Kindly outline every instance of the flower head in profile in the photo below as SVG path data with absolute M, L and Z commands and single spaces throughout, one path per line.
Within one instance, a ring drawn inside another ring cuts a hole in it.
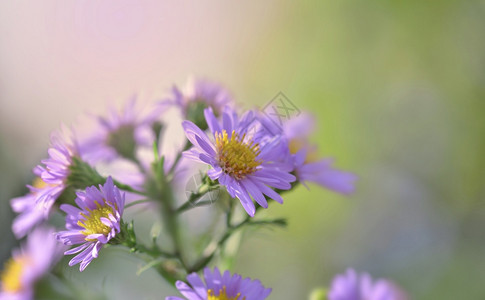
M 204 268 L 204 281 L 195 273 L 190 274 L 186 277 L 189 284 L 181 281 L 176 281 L 176 286 L 179 291 L 185 298 L 175 297 L 176 296 L 166 297 L 166 300 L 247 300 L 261 300 L 266 299 L 271 292 L 271 288 L 265 288 L 259 280 L 252 280 L 249 278 L 243 278 L 237 274 L 231 275 L 229 271 L 226 270 L 222 275 L 216 267 L 213 272 L 208 268 Z
M 237 197 L 248 214 L 253 217 L 255 213 L 255 207 L 251 197 L 262 207 L 267 208 L 268 204 L 265 195 L 281 203 L 283 201 L 280 195 L 271 188 L 286 190 L 291 189 L 291 184 L 295 179 L 294 175 L 289 174 L 285 163 L 276 162 L 282 154 L 279 146 L 280 140 L 276 136 L 263 144 L 259 144 L 259 139 L 247 134 L 255 121 L 255 114 L 250 110 L 240 118 L 231 108 L 227 107 L 222 112 L 222 122 L 218 121 L 211 108 L 205 109 L 205 119 L 211 132 L 209 136 L 193 123 L 187 120 L 182 123 L 186 136 L 194 146 L 191 150 L 184 152 L 185 157 L 207 164 L 213 168 L 208 171 L 208 176 L 213 180 L 218 180 L 219 184 L 225 186 L 228 192 L 233 198 Z
M 312 182 L 329 189 L 344 194 L 349 194 L 353 192 L 357 178 L 355 174 L 337 169 L 333 167 L 334 158 L 319 158 L 316 147 L 309 142 L 309 136 L 314 128 L 314 118 L 308 114 L 301 114 L 301 115 L 287 121 L 280 127 L 261 116 L 262 131 L 259 132 L 264 132 L 270 135 L 282 135 L 289 153 L 290 159 L 293 165 L 293 171 L 300 183 Z
M 137 108 L 136 103 L 136 98 L 134 95 L 126 104 L 121 112 L 117 112 L 115 109 L 111 109 L 107 117 L 96 116 L 97 123 L 97 127 L 89 137 L 80 143 L 80 151 L 84 159 L 91 163 L 102 161 L 108 162 L 121 157 L 129 159 L 135 159 L 137 147 L 138 145 L 151 147 L 155 138 L 152 127 L 158 120 L 164 108 L 159 106 L 144 113 L 141 109 Z
M 374 281 L 370 275 L 366 273 L 358 274 L 354 269 L 348 269 L 345 274 L 336 275 L 332 282 L 328 294 L 328 299 L 331 300 L 404 300 L 408 299 L 404 292 L 399 289 L 395 284 L 388 280 L 384 279 L 379 279 Z
M 122 214 L 124 209 L 125 197 L 113 183 L 112 177 L 108 177 L 105 184 L 99 186 L 99 189 L 94 186 L 86 188 L 85 191 L 78 192 L 75 201 L 79 208 L 66 204 L 61 205 L 61 210 L 67 213 L 66 220 L 66 231 L 57 232 L 57 238 L 62 241 L 65 245 L 71 245 L 82 244 L 63 253 L 67 255 L 78 253 L 69 263 L 70 266 L 80 263 L 80 271 L 83 271 L 92 260 L 97 257 L 101 248 L 120 232 Z
M 8 300 L 12 299 L 27 300 L 34 298 L 34 286 L 35 282 L 48 272 L 55 262 L 61 257 L 65 247 L 57 242 L 53 234 L 53 230 L 45 227 L 38 227 L 28 235 L 26 243 L 19 249 L 13 251 L 12 256 L 6 263 L 4 267 L 0 272 L 0 300 Z
M 52 206 L 68 185 L 68 178 L 71 173 L 71 167 L 73 163 L 73 158 L 79 155 L 76 144 L 73 138 L 63 134 L 62 130 L 51 134 L 50 147 L 48 150 L 49 158 L 41 161 L 41 164 L 35 167 L 33 171 L 36 177 L 32 185 L 28 185 L 30 192 L 25 196 L 12 199 L 11 202 L 12 209 L 19 214 L 13 222 L 12 230 L 18 239 L 26 235 L 35 225 L 48 218 Z
M 219 84 L 208 80 L 190 78 L 187 83 L 184 89 L 182 90 L 174 86 L 172 90 L 172 97 L 164 103 L 172 104 L 180 108 L 183 118 L 191 121 L 204 130 L 207 129 L 207 124 L 205 123 L 203 110 L 209 107 L 213 110 L 216 115 L 221 115 L 224 106 L 230 105 L 233 101 L 228 91 Z
M 46 183 L 41 178 L 41 169 L 37 168 L 34 168 L 33 172 L 37 177 L 33 180 L 32 185 L 27 185 L 29 193 L 23 196 L 14 198 L 10 200 L 10 203 L 13 211 L 20 214 L 14 220 L 12 224 L 12 231 L 17 238 L 21 238 L 27 234 L 29 230 L 33 228 L 37 224 L 41 223 L 45 218 L 45 214 L 44 207 L 40 205 L 36 205 L 36 196 L 42 189 L 47 187 Z

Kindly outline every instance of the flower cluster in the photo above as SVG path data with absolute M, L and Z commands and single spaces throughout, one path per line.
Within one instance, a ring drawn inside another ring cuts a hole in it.
M 8 299 L 5 295 L 23 294 L 20 299 L 32 299 L 34 294 L 33 285 L 56 262 L 60 252 L 72 256 L 68 266 L 80 265 L 79 270 L 84 271 L 107 245 L 124 247 L 147 263 L 146 268 L 153 268 L 165 279 L 174 285 L 187 300 L 257 300 L 267 298 L 271 291 L 260 282 L 208 266 L 226 254 L 222 250 L 231 236 L 249 225 L 268 226 L 286 226 L 286 219 L 263 216 L 257 212 L 259 208 L 269 208 L 272 201 L 283 204 L 283 193 L 292 190 L 300 183 L 306 186 L 309 181 L 345 195 L 353 192 L 356 175 L 333 168 L 331 159 L 318 159 L 315 148 L 309 141 L 309 134 L 312 128 L 312 118 L 307 115 L 288 121 L 281 128 L 258 110 L 240 111 L 228 92 L 218 84 L 203 80 L 190 81 L 185 89 L 173 88 L 169 99 L 158 102 L 147 113 L 140 110 L 134 98 L 129 101 L 121 112 L 111 109 L 108 117 L 95 117 L 96 129 L 82 138 L 65 129 L 52 135 L 47 159 L 33 169 L 35 177 L 27 195 L 10 200 L 12 209 L 19 214 L 13 223 L 12 229 L 18 239 L 27 236 L 27 247 L 15 254 L 2 273 L 2 292 L 0 299 Z M 387 281 L 372 282 L 368 275 L 359 276 L 352 270 L 343 275 L 335 278 L 328 294 L 329 300 L 397 300 L 393 293 L 397 290 Z M 204 196 L 215 190 L 219 191 L 217 200 L 226 204 L 211 207 L 211 217 L 224 219 L 224 228 L 218 233 L 209 230 L 203 235 L 207 243 L 203 248 L 184 237 L 180 215 L 186 211 L 204 205 Z M 164 235 L 163 243 L 158 241 L 159 234 L 152 235 L 152 243 L 147 245 L 138 240 L 134 228 L 135 219 L 126 220 L 125 209 L 142 204 L 139 208 L 158 212 Z M 169 107 L 179 110 L 184 120 L 181 125 L 186 137 L 185 146 L 175 153 L 173 161 L 167 162 L 161 146 L 170 142 L 165 139 L 167 126 L 164 115 Z M 195 170 L 202 173 L 201 184 L 191 191 L 186 201 L 178 199 L 181 170 L 191 169 L 193 160 L 209 167 Z M 65 215 L 65 228 L 56 231 L 40 229 L 58 207 Z M 115 167 L 120 163 L 132 165 L 129 172 Z M 153 156 L 147 154 L 146 150 L 153 150 Z M 97 172 L 101 165 L 105 172 Z M 182 299 L 177 296 L 165 299 Z

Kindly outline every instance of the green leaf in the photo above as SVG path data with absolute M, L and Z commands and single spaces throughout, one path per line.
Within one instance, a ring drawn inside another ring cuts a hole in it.
M 163 258 L 159 258 L 152 260 L 138 270 L 136 273 L 137 276 L 141 275 L 142 273 L 151 268 L 163 262 Z

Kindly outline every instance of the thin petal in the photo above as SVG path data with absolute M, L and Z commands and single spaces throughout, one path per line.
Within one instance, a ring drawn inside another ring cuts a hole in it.
M 243 207 L 246 211 L 251 217 L 254 217 L 255 212 L 255 208 L 254 204 L 245 188 L 238 183 L 239 187 L 235 190 L 235 193 L 237 197 L 240 201 Z
M 205 133 L 198 127 L 193 123 L 190 121 L 188 121 L 187 120 L 182 122 L 182 124 L 186 136 L 193 145 L 201 147 L 198 142 L 196 138 L 197 136 L 202 140 L 204 140 L 208 145 L 212 144 L 211 142 Z
M 209 128 L 210 129 L 212 133 L 221 132 L 223 132 L 222 131 L 216 117 L 215 116 L 211 107 L 209 107 L 204 110 L 204 115 Z
M 191 287 L 184 282 L 180 281 L 177 281 L 176 283 L 176 287 L 182 295 L 188 299 L 193 300 L 204 300 L 205 298 L 200 297 Z
M 207 289 L 197 273 L 192 273 L 187 276 L 187 280 L 190 284 L 195 292 L 202 298 L 205 298 L 203 297 L 207 296 Z
M 268 204 L 265 198 L 260 190 L 250 179 L 247 179 L 240 182 L 245 187 L 248 192 L 259 205 L 265 208 L 268 208 Z

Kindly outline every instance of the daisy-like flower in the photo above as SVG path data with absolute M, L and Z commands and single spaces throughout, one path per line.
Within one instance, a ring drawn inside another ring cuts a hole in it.
M 137 145 L 151 147 L 155 138 L 152 126 L 159 118 L 164 108 L 160 106 L 150 110 L 146 113 L 136 107 L 136 98 L 134 95 L 126 104 L 121 112 L 111 109 L 107 117 L 96 117 L 98 125 L 91 135 L 80 143 L 80 151 L 84 159 L 91 163 L 95 163 L 101 161 L 109 162 L 120 157 L 133 160 L 136 156 Z
M 259 145 L 259 138 L 253 137 L 247 134 L 255 120 L 255 115 L 252 111 L 248 111 L 239 119 L 236 113 L 228 107 L 224 108 L 222 116 L 222 122 L 218 121 L 211 108 L 204 109 L 205 119 L 211 132 L 211 138 L 192 122 L 186 120 L 182 124 L 187 138 L 196 147 L 184 152 L 184 157 L 208 164 L 213 168 L 208 171 L 208 176 L 213 180 L 217 180 L 221 185 L 225 186 L 228 192 L 233 198 L 237 197 L 248 214 L 253 217 L 255 213 L 255 207 L 251 197 L 262 207 L 267 208 L 268 204 L 264 194 L 280 203 L 283 201 L 280 195 L 270 187 L 285 190 L 290 189 L 295 177 L 288 173 L 286 164 L 276 162 L 282 154 L 280 150 L 278 137 L 272 138 L 263 145 Z
M 190 285 L 181 281 L 176 281 L 176 286 L 179 291 L 185 298 L 176 297 L 174 296 L 166 297 L 166 300 L 247 300 L 261 300 L 266 299 L 271 292 L 271 288 L 265 288 L 259 280 L 252 280 L 249 278 L 243 278 L 237 274 L 231 275 L 229 271 L 226 270 L 222 275 L 216 267 L 213 272 L 208 268 L 204 268 L 204 283 L 200 277 L 195 273 L 190 274 L 187 276 L 187 280 Z
M 191 121 L 205 130 L 207 126 L 204 119 L 203 111 L 208 107 L 212 108 L 216 115 L 220 115 L 224 106 L 230 105 L 233 101 L 228 91 L 221 86 L 220 84 L 206 80 L 189 78 L 184 89 L 182 90 L 174 86 L 172 90 L 172 98 L 163 102 L 179 107 L 182 113 L 183 118 Z
M 82 244 L 63 253 L 67 255 L 78 253 L 69 263 L 70 266 L 80 263 L 80 271 L 83 271 L 92 260 L 97 257 L 101 248 L 120 232 L 121 218 L 124 209 L 125 197 L 113 183 L 112 177 L 108 177 L 104 185 L 99 185 L 99 189 L 94 186 L 89 187 L 84 191 L 78 192 L 75 201 L 79 208 L 66 204 L 61 205 L 61 210 L 67 213 L 66 220 L 66 231 L 57 232 L 57 238 L 67 245 Z
M 34 286 L 35 282 L 48 272 L 53 265 L 61 257 L 65 247 L 57 242 L 53 234 L 53 229 L 38 227 L 28 235 L 26 243 L 19 249 L 13 251 L 12 256 L 6 263 L 3 270 L 0 273 L 0 300 L 28 300 L 34 298 Z
M 404 292 L 396 285 L 390 281 L 385 279 L 379 279 L 374 281 L 368 273 L 358 274 L 354 269 L 348 269 L 345 274 L 337 275 L 333 280 L 328 293 L 328 299 L 331 300 L 404 300 L 408 299 Z
M 73 157 L 79 155 L 73 138 L 68 139 L 60 132 L 54 132 L 51 136 L 51 144 L 48 150 L 49 158 L 41 161 L 42 164 L 35 167 L 33 171 L 37 177 L 34 181 L 33 185 L 28 185 L 30 193 L 22 197 L 12 199 L 11 202 L 12 209 L 19 214 L 13 223 L 12 229 L 17 238 L 21 238 L 37 224 L 48 218 L 51 209 L 56 200 L 62 193 L 66 187 L 68 178 L 71 172 L 70 168 L 73 162 Z
M 314 128 L 314 118 L 306 113 L 301 115 L 289 120 L 280 127 L 262 117 L 261 119 L 262 129 L 260 132 L 265 132 L 271 135 L 283 135 L 293 166 L 293 171 L 301 183 L 306 186 L 306 182 L 313 182 L 319 185 L 339 193 L 345 194 L 349 194 L 354 191 L 357 178 L 355 174 L 348 172 L 339 170 L 333 167 L 334 158 L 324 158 L 322 159 L 318 157 L 317 148 L 309 143 L 309 136 Z

